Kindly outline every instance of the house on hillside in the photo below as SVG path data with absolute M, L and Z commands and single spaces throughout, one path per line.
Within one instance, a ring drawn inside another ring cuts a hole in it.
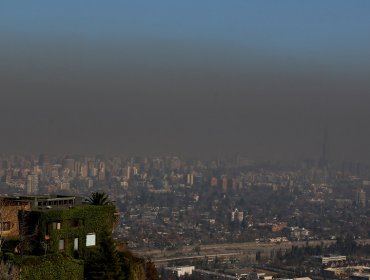
M 89 249 L 97 246 L 107 233 L 111 233 L 113 229 L 114 223 L 115 205 L 92 205 L 83 203 L 82 198 L 73 196 L 25 196 L 7 200 L 12 202 L 10 203 L 18 206 L 7 206 L 8 217 L 12 218 L 5 221 L 5 229 L 9 228 L 8 222 L 10 222 L 13 230 L 4 238 L 11 237 L 18 240 L 18 244 L 13 248 L 6 248 L 12 250 L 16 253 L 25 253 L 35 255 L 39 255 L 62 252 L 67 255 L 77 258 L 82 258 Z
M 19 238 L 20 234 L 21 234 L 20 229 L 19 217 L 18 216 L 19 211 L 30 211 L 31 207 L 31 203 L 28 201 L 24 201 L 19 199 L 15 199 L 6 197 L 0 197 L 0 237 L 2 240 L 7 239 L 15 239 Z

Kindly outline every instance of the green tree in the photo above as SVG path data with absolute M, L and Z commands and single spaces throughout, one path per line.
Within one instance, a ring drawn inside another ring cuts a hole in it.
M 113 280 L 126 279 L 119 276 L 122 275 L 120 261 L 116 250 L 114 241 L 109 234 L 105 234 L 102 239 L 99 249 L 92 250 L 85 258 L 86 259 L 85 266 L 85 275 L 86 279 L 91 280 L 98 279 Z
M 103 192 L 93 192 L 89 198 L 88 200 L 90 204 L 95 205 L 107 205 L 111 203 L 108 197 L 108 195 Z
M 122 252 L 117 251 L 115 243 L 111 236 L 107 233 L 102 239 L 99 247 L 89 252 L 85 258 L 84 274 L 86 280 L 95 280 L 99 279 L 108 280 L 158 280 L 159 278 L 158 273 L 153 262 L 149 261 L 146 263 L 144 259 L 136 257 L 128 250 Z

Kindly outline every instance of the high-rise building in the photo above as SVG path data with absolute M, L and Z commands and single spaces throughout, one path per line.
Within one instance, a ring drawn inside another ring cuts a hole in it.
M 81 169 L 81 162 L 80 162 L 76 160 L 74 164 L 74 168 L 73 170 L 75 175 L 78 175 L 76 176 L 80 175 Z
M 194 183 L 194 175 L 193 173 L 189 173 L 188 175 L 187 173 L 187 185 L 192 186 Z
M 222 178 L 222 188 L 223 192 L 227 192 L 228 186 L 228 179 L 226 175 L 223 175 Z
M 100 160 L 99 165 L 98 178 L 100 181 L 105 180 L 105 164 L 102 160 L 101 162 Z
M 356 197 L 356 204 L 361 207 L 365 207 L 366 205 L 366 192 L 362 189 L 358 191 L 357 190 Z
M 88 168 L 87 164 L 83 164 L 85 163 L 81 164 L 80 169 L 79 175 L 84 178 L 86 178 L 88 175 Z
M 36 194 L 38 191 L 38 175 L 36 174 L 30 174 L 27 176 L 26 187 L 27 194 Z
M 131 176 L 131 167 L 129 164 L 127 167 L 126 174 L 126 178 L 129 180 Z
M 88 161 L 87 166 L 88 164 L 88 176 L 91 177 L 95 177 L 97 172 L 96 170 L 95 163 L 94 161 Z
M 324 135 L 322 149 L 322 153 L 319 162 L 319 167 L 325 170 L 328 169 L 327 151 L 328 133 L 328 129 L 326 126 L 324 130 Z
M 135 176 L 138 175 L 140 166 L 138 163 L 135 163 L 133 167 L 133 173 Z

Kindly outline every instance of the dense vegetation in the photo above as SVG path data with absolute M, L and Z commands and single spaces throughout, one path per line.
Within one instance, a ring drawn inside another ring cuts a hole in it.
M 85 277 L 92 280 L 96 279 L 123 280 L 127 279 L 130 280 L 155 280 L 159 279 L 157 271 L 154 265 L 151 261 L 146 261 L 143 259 L 133 256 L 130 251 L 126 250 L 117 251 L 114 241 L 108 234 L 103 238 L 99 247 L 92 251 L 90 251 L 88 256 L 86 256 L 85 271 Z
M 78 280 L 83 279 L 83 261 L 74 259 L 69 256 L 61 254 L 49 254 L 44 256 L 13 256 L 7 261 L 10 263 L 16 268 L 21 268 L 21 272 L 20 274 L 22 280 L 52 279 L 71 280 Z M 18 279 L 14 277 L 8 279 Z
M 111 235 L 114 219 L 115 206 L 110 203 L 107 196 L 103 193 L 93 193 L 89 205 L 67 209 L 54 209 L 47 211 L 33 211 L 28 213 L 26 218 L 28 222 L 36 227 L 23 230 L 30 233 L 21 236 L 20 241 L 8 240 L 8 244 L 4 244 L 4 248 L 8 248 L 8 253 L 0 253 L 0 280 L 11 280 L 16 279 L 29 280 L 59 279 L 72 280 L 95 279 L 118 280 L 158 280 L 158 274 L 153 263 L 134 256 L 126 249 L 117 250 L 117 246 Z M 97 234 L 97 246 L 86 247 L 84 237 L 90 230 Z M 48 225 L 55 221 L 61 221 L 62 227 L 57 230 L 48 230 Z M 67 240 L 65 249 L 61 252 L 56 241 L 62 239 Z M 73 240 L 77 235 L 81 243 L 77 251 L 73 247 Z M 16 247 L 21 248 L 20 253 L 16 255 L 12 253 Z M 46 235 L 52 242 L 45 247 L 46 242 L 44 242 Z

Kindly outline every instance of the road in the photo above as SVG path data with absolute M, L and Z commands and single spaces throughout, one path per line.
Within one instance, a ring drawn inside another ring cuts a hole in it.
M 314 240 L 310 241 L 300 241 L 276 243 L 258 243 L 254 242 L 236 243 L 225 243 L 217 244 L 201 245 L 198 253 L 196 250 L 196 246 L 185 246 L 177 250 L 132 250 L 134 254 L 143 257 L 149 258 L 156 262 L 167 262 L 173 260 L 195 259 L 198 258 L 211 257 L 225 255 L 234 256 L 249 253 L 253 254 L 255 252 L 270 252 L 274 250 L 288 250 L 295 246 L 301 247 L 306 245 L 313 246 L 322 245 L 327 246 L 336 242 L 335 240 Z M 366 239 L 356 241 L 360 244 L 370 244 L 370 239 Z

